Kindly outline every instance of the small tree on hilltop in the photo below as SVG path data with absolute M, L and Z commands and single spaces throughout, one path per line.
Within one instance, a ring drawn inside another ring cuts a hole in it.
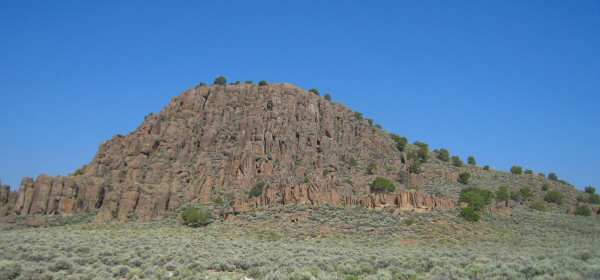
M 469 156 L 467 162 L 468 160 L 468 163 L 469 165 L 474 166 L 476 165 L 476 161 L 474 157 L 475 156 Z
M 268 82 L 263 80 L 260 80 L 258 85 L 261 86 L 267 86 L 268 84 Z
M 488 171 L 490 170 L 490 166 L 489 165 L 485 165 L 483 168 L 483 170 Z
M 554 181 L 558 181 L 558 175 L 557 177 L 556 173 L 549 173 L 547 177 L 550 180 Z
M 452 156 L 451 160 L 453 165 L 453 166 L 458 167 L 462 167 L 464 164 L 460 158 L 461 157 L 456 156 Z
M 590 194 L 594 194 L 596 191 L 596 189 L 592 186 L 587 186 L 589 187 L 585 187 L 585 189 L 584 189 L 586 193 Z
M 319 94 L 320 96 L 319 90 L 315 88 L 311 88 L 310 90 L 309 88 L 309 92 L 314 94 L 318 96 Z
M 510 170 L 511 173 L 517 175 L 521 175 L 523 172 L 523 170 L 521 166 L 520 166 L 514 165 L 516 166 L 512 166 Z
M 213 83 L 216 85 L 226 85 L 226 78 L 224 76 L 220 76 L 216 78 L 215 79 Z
M 465 185 L 468 184 L 471 176 L 471 174 L 466 172 L 462 172 L 464 173 L 460 173 L 458 178 L 458 182 Z
M 374 181 L 371 183 L 370 187 L 370 191 L 374 193 L 385 193 L 394 192 L 396 187 L 395 186 L 392 181 L 384 177 L 376 177 Z
M 529 175 L 533 174 L 533 171 L 530 169 L 526 169 L 524 172 L 524 174 L 528 174 Z
M 332 96 L 328 93 L 324 95 L 324 98 L 328 101 L 332 101 Z
M 439 150 L 437 154 L 437 158 L 442 161 L 447 162 L 448 162 L 450 157 L 449 153 L 450 152 L 446 149 L 443 148 Z

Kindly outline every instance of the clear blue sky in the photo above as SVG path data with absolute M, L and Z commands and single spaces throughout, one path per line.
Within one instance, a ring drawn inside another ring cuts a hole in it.
M 305 88 L 315 87 L 332 94 L 335 100 L 363 113 L 390 131 L 429 143 L 432 148 L 443 147 L 460 156 L 475 155 L 479 162 L 506 171 L 514 163 L 539 172 L 555 171 L 561 178 L 580 186 L 600 184 L 600 1 L 380 1 L 368 4 L 364 1 L 194 1 L 19 1 L 0 2 L 0 180 L 15 186 L 26 176 L 67 174 L 91 160 L 101 143 L 116 134 L 125 134 L 136 128 L 148 113 L 157 112 L 174 96 L 202 81 L 209 82 L 220 73 L 232 80 L 263 80 L 293 83 Z

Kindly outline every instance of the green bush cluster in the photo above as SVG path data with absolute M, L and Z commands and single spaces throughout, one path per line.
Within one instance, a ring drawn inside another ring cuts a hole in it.
M 465 185 L 468 184 L 471 177 L 471 174 L 467 172 L 463 172 L 461 173 L 460 173 L 458 178 L 458 182 Z
M 212 222 L 212 216 L 210 210 L 201 205 L 197 205 L 191 206 L 185 208 L 181 216 L 184 224 L 191 227 L 195 227 L 206 226 Z
M 562 204 L 563 198 L 563 194 L 557 191 L 548 191 L 544 197 L 544 199 L 546 202 L 558 204 Z
M 324 95 L 324 98 L 328 101 L 332 101 L 332 97 L 331 94 L 328 93 Z
M 489 171 L 490 170 L 490 166 L 489 165 L 485 165 L 483 168 L 483 170 Z
M 494 197 L 494 195 L 491 191 L 484 189 L 476 187 L 470 187 L 462 190 L 459 197 L 459 202 L 467 203 L 469 207 L 477 211 L 483 210 L 487 206 L 489 205 Z
M 556 173 L 549 173 L 547 177 L 550 180 L 554 181 L 558 181 L 559 179 Z
M 459 202 L 466 203 L 468 206 L 462 209 L 460 213 L 461 217 L 465 218 L 466 220 L 474 222 L 478 221 L 481 217 L 481 213 L 484 209 L 484 208 L 490 204 L 492 200 L 494 195 L 491 191 L 475 187 L 471 187 L 465 189 L 461 191 L 459 198 Z
M 384 177 L 376 177 L 370 186 L 370 191 L 374 193 L 387 193 L 394 192 L 396 188 L 396 187 L 392 181 Z
M 420 174 L 422 172 L 421 167 L 421 163 L 418 161 L 416 161 L 409 165 L 409 172 L 412 174 Z
M 529 169 L 526 169 L 524 172 L 524 174 L 528 174 L 529 175 L 533 174 L 533 170 Z
M 20 265 L 16 262 L 7 260 L 0 260 L 0 279 L 5 280 L 10 280 L 17 279 L 20 275 L 22 271 L 22 269 Z
M 449 161 L 450 155 L 448 150 L 443 148 L 437 152 L 437 158 L 442 161 L 447 162 Z
M 309 88 L 309 92 L 314 94 L 318 96 L 319 94 L 320 96 L 320 94 L 319 90 L 315 88 L 311 88 L 310 90 Z
M 468 221 L 475 222 L 479 221 L 481 217 L 481 213 L 478 211 L 477 211 L 470 207 L 466 207 L 466 208 L 461 209 L 460 215 L 466 220 Z
M 268 84 L 268 82 L 263 80 L 260 80 L 258 85 L 261 86 L 267 86 Z
M 575 210 L 575 215 L 584 216 L 591 216 L 591 209 L 589 207 L 585 206 L 577 206 Z
M 496 201 L 501 202 L 507 202 L 510 198 L 510 192 L 508 186 L 502 186 L 498 188 L 498 189 L 495 193 L 495 195 Z
M 546 211 L 547 207 L 545 203 L 542 201 L 535 201 L 537 202 L 533 202 L 529 207 L 530 208 L 539 211 Z
M 264 187 L 266 186 L 265 182 L 261 181 L 259 181 L 252 187 L 248 194 L 250 198 L 255 197 L 262 195 Z

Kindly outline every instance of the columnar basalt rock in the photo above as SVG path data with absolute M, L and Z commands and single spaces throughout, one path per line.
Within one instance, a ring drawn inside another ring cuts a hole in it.
M 135 216 L 143 220 L 154 218 L 191 202 L 210 202 L 221 196 L 232 196 L 239 211 L 259 206 L 294 204 L 323 205 L 361 205 L 365 207 L 378 207 L 382 205 L 394 205 L 401 209 L 445 209 L 453 207 L 452 201 L 417 193 L 402 192 L 386 195 L 370 195 L 368 184 L 378 175 L 397 181 L 400 172 L 407 172 L 406 156 L 395 148 L 395 144 L 388 134 L 345 107 L 288 84 L 261 86 L 246 84 L 208 87 L 204 86 L 189 90 L 174 99 L 158 114 L 150 114 L 134 132 L 126 136 L 118 135 L 102 144 L 91 162 L 70 176 L 27 178 L 23 179 L 13 211 L 18 214 L 70 214 L 98 210 L 97 221 L 116 219 L 125 221 Z M 268 186 L 260 197 L 249 199 L 247 193 L 259 180 Z M 424 185 L 427 180 L 418 174 L 409 180 L 412 185 Z M 400 191 L 408 188 L 402 182 L 397 182 Z M 367 172 L 367 166 L 374 166 L 373 172 Z

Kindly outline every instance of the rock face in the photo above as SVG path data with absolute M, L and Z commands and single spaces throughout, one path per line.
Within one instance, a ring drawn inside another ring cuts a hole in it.
M 160 113 L 147 116 L 141 126 L 127 136 L 119 135 L 102 144 L 92 162 L 70 176 L 62 177 L 39 176 L 36 180 L 24 177 L 16 200 L 11 208 L 18 214 L 68 214 L 97 210 L 97 221 L 116 219 L 125 221 L 134 216 L 145 220 L 160 216 L 167 211 L 174 210 L 189 202 L 208 203 L 218 198 L 229 197 L 236 211 L 244 211 L 253 207 L 300 203 L 318 206 L 325 203 L 335 205 L 360 205 L 365 207 L 394 206 L 400 209 L 445 209 L 455 207 L 452 200 L 407 191 L 407 183 L 398 178 L 400 173 L 407 174 L 407 157 L 395 148 L 395 144 L 389 135 L 358 114 L 340 105 L 288 84 L 261 86 L 247 84 L 208 87 L 203 86 L 192 89 L 173 99 Z M 377 175 L 398 181 L 399 192 L 385 195 L 369 195 L 369 184 Z M 266 186 L 261 195 L 250 199 L 247 192 L 260 182 Z M 413 184 L 423 184 L 424 179 L 412 174 L 409 180 Z
M 9 186 L 0 184 L 0 216 L 6 216 L 12 214 L 17 198 L 17 193 L 11 191 Z

